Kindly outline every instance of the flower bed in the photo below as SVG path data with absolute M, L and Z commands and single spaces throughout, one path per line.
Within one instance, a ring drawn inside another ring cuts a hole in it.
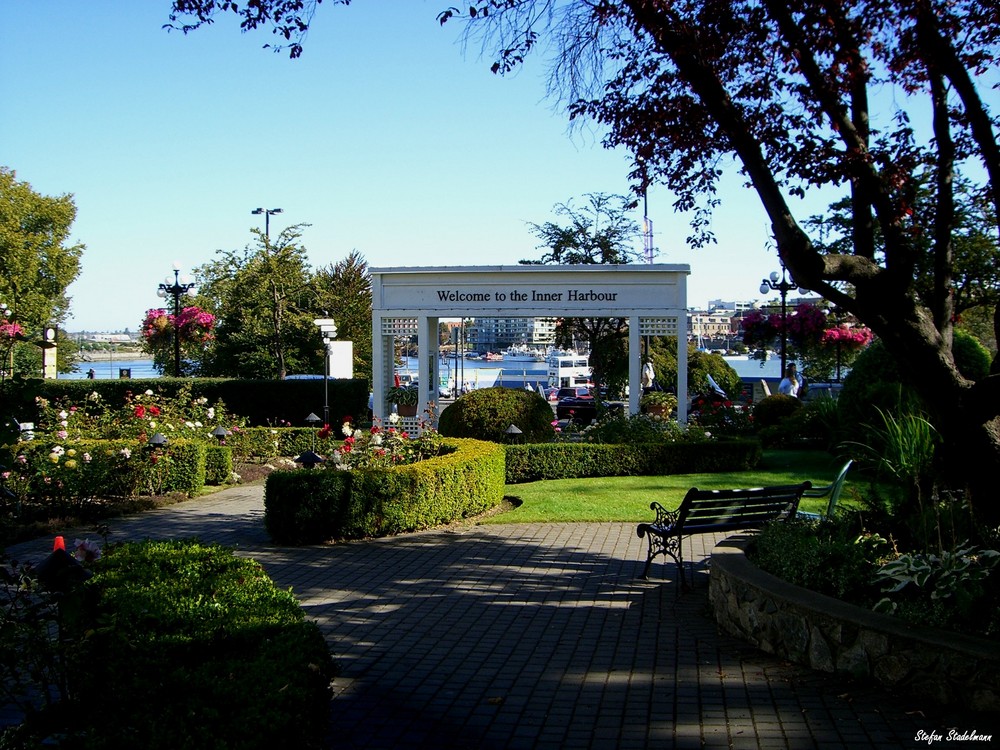
M 857 678 L 869 679 L 940 705 L 962 705 L 975 711 L 1000 712 L 1000 650 L 995 641 L 901 622 L 897 618 L 879 614 L 790 584 L 755 567 L 744 554 L 751 537 L 740 536 L 721 542 L 712 552 L 709 597 L 719 626 L 762 650 L 821 671 L 845 673 Z

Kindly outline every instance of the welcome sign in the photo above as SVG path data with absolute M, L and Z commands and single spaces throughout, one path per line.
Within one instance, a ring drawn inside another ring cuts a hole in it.
M 686 278 L 691 271 L 688 265 L 654 265 L 590 266 L 520 266 L 421 268 L 372 268 L 374 309 L 398 314 L 427 312 L 442 317 L 470 317 L 502 314 L 538 317 L 544 316 L 585 315 L 617 317 L 628 317 L 632 314 L 664 314 L 686 309 Z

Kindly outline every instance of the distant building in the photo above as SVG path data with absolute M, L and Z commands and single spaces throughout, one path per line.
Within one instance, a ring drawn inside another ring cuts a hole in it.
M 481 352 L 501 350 L 513 345 L 522 345 L 543 348 L 555 343 L 556 318 L 515 318 L 498 317 L 494 318 L 475 318 L 467 327 L 467 345 Z
M 734 336 L 733 326 L 734 310 L 718 309 L 707 311 L 692 311 L 688 313 L 689 334 L 690 340 L 701 341 L 723 341 Z
M 729 310 L 735 312 L 740 312 L 754 309 L 756 303 L 752 301 L 728 301 L 717 299 L 708 301 L 707 310 Z

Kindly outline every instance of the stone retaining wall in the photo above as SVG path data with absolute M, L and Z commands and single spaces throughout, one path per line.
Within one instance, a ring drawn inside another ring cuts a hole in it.
M 821 671 L 845 673 L 857 678 L 873 680 L 892 688 L 941 705 L 962 705 L 973 710 L 1000 712 L 1000 646 L 995 641 L 924 627 L 919 627 L 788 584 L 756 567 L 746 559 L 745 549 L 752 537 L 741 534 L 723 541 L 714 548 L 711 559 L 710 598 L 717 623 L 726 631 L 742 638 L 762 650 Z

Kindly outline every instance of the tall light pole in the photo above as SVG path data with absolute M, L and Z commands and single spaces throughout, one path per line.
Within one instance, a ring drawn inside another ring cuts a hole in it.
M 269 219 L 271 215 L 282 213 L 283 209 L 279 208 L 269 209 L 258 207 L 250 212 L 254 215 L 259 215 L 263 214 L 265 217 L 265 238 L 269 240 Z
M 329 414 L 328 383 L 329 382 L 331 349 L 330 348 L 331 341 L 336 338 L 337 328 L 334 319 L 322 318 L 313 321 L 320 329 L 324 342 L 324 357 L 325 361 L 324 378 L 324 406 L 323 423 L 325 427 L 330 425 Z
M 771 272 L 768 278 L 763 279 L 760 288 L 760 293 L 765 296 L 771 289 L 779 292 L 781 300 L 781 347 L 780 351 L 781 361 L 781 377 L 784 377 L 787 363 L 787 293 L 798 286 L 792 279 L 786 279 L 786 272 L 783 265 L 780 278 L 778 272 Z
M 162 298 L 169 296 L 173 297 L 174 313 L 173 331 L 174 357 L 174 377 L 180 377 L 181 370 L 179 322 L 180 310 L 180 300 L 182 296 L 195 296 L 194 283 L 187 281 L 187 277 L 181 278 L 179 274 L 180 264 L 176 261 L 173 265 L 174 278 L 166 277 L 164 283 L 159 284 L 157 295 Z

